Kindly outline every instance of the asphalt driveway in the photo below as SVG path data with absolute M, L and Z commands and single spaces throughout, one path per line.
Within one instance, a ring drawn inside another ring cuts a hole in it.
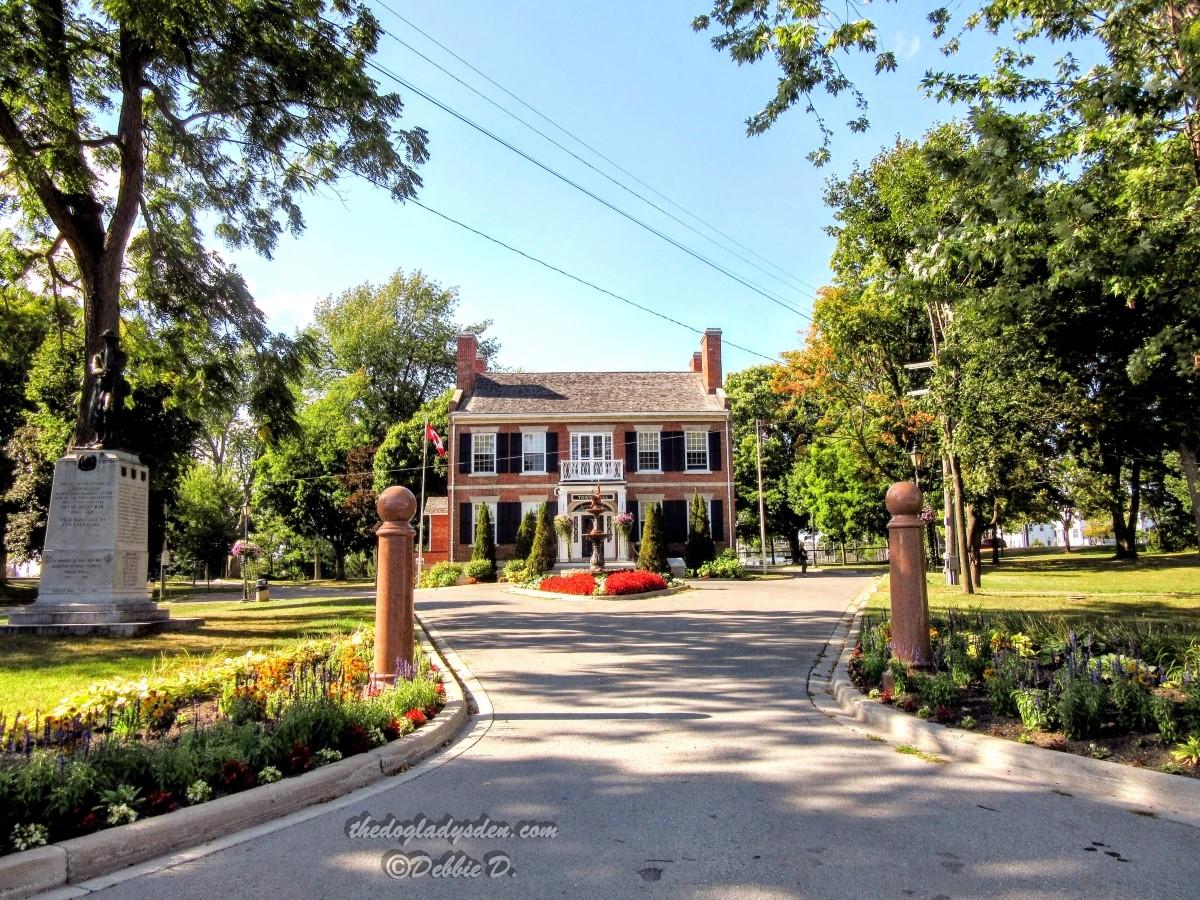
M 418 592 L 418 611 L 464 659 L 482 687 L 481 712 L 468 733 L 440 757 L 397 778 L 278 826 L 261 829 L 201 858 L 118 882 L 100 893 L 114 897 L 454 897 L 496 895 L 519 897 L 1197 897 L 1200 893 L 1196 830 L 1178 823 L 1135 816 L 1102 797 L 1069 796 L 968 764 L 926 762 L 822 716 L 806 696 L 805 677 L 851 599 L 871 581 L 867 574 L 822 572 L 803 579 L 703 584 L 681 595 L 643 600 L 555 600 L 507 594 L 495 585 Z M 430 820 L 553 823 L 554 837 L 375 840 L 347 837 L 347 823 L 364 815 L 406 823 L 424 814 Z M 441 859 L 443 877 L 412 873 Z

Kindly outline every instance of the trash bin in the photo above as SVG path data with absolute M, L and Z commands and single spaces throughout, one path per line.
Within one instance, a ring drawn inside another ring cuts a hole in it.
M 268 601 L 270 598 L 268 580 L 264 578 L 258 580 L 256 584 L 256 600 L 260 602 Z

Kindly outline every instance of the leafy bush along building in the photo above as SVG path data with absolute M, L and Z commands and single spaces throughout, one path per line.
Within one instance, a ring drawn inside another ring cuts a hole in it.
M 571 535 L 559 538 L 559 562 L 582 562 L 590 557 L 592 517 L 585 511 L 598 484 L 606 511 L 601 528 L 610 535 L 604 548 L 607 560 L 632 560 L 648 505 L 661 505 L 671 556 L 682 556 L 687 536 L 689 501 L 696 492 L 706 501 L 717 550 L 727 546 L 734 518 L 731 476 L 729 404 L 722 387 L 721 331 L 708 329 L 686 372 L 609 372 L 489 373 L 473 334 L 460 334 L 457 346 L 457 387 L 450 410 L 449 555 L 454 562 L 469 559 L 479 505 L 487 504 L 493 520 L 499 560 L 512 559 L 517 530 L 525 512 L 549 502 L 553 514 L 570 516 Z M 623 510 L 635 517 L 629 542 L 620 538 L 612 518 Z

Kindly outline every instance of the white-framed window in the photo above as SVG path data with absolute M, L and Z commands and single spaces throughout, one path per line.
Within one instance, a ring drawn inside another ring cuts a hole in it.
M 472 474 L 496 474 L 496 433 L 491 433 L 472 435 Z
M 638 533 L 634 536 L 634 540 L 641 541 L 641 532 L 643 531 L 648 513 L 650 507 L 658 507 L 661 516 L 661 501 L 655 500 L 651 501 L 638 501 L 638 521 L 637 519 Z
M 532 433 L 522 433 L 522 472 L 545 473 L 546 469 L 546 432 Z
M 494 544 L 497 539 L 497 503 L 493 502 L 487 502 L 492 528 L 492 535 Z M 479 509 L 485 504 L 476 502 L 472 506 L 471 537 L 473 543 L 479 518 Z
M 709 471 L 708 449 L 708 432 L 685 432 L 685 470 L 690 471 Z
M 661 434 L 657 432 L 638 431 L 637 436 L 637 467 L 639 472 L 652 472 L 661 470 Z
M 570 434 L 571 458 L 577 460 L 611 460 L 613 447 L 612 440 L 612 432 L 608 433 L 574 433 Z

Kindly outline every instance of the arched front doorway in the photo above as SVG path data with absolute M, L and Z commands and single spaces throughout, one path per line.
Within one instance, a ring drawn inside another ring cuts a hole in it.
M 587 510 L 591 505 L 593 494 L 581 492 L 573 492 L 568 496 L 567 511 L 571 517 L 572 527 L 569 555 L 572 561 L 584 561 L 590 558 L 592 551 L 591 540 L 585 536 L 593 528 L 593 517 Z M 614 491 L 605 492 L 601 491 L 601 499 L 606 511 L 601 517 L 600 528 L 610 536 L 605 540 L 604 551 L 606 559 L 616 559 L 617 541 L 613 517 L 618 510 L 618 497 Z

